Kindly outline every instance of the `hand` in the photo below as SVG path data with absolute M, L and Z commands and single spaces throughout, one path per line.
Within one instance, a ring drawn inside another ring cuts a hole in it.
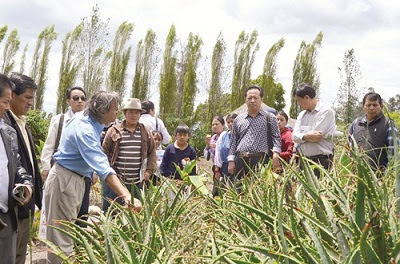
M 43 170 L 41 175 L 42 181 L 43 182 L 45 182 L 46 178 L 47 179 L 49 172 L 49 170 Z
M 210 142 L 209 144 L 209 148 L 213 148 L 212 149 L 216 147 L 216 142 Z
M 150 172 L 146 170 L 144 174 L 143 182 L 144 181 L 149 181 L 151 177 L 151 173 Z
M 318 142 L 322 140 L 323 138 L 323 136 L 322 131 L 311 131 L 309 132 L 308 132 L 303 136 L 304 140 L 311 142 L 317 143 Z
M 273 170 L 277 171 L 280 170 L 280 167 L 279 154 L 278 154 L 274 152 L 273 154 L 272 161 L 272 166 Z
M 24 185 L 24 196 L 25 198 L 22 203 L 23 203 L 23 205 L 27 204 L 31 199 L 32 195 L 32 188 L 30 186 L 26 185 Z
M 126 197 L 125 195 L 124 200 L 126 206 L 131 209 L 135 212 L 139 213 L 142 209 L 142 204 L 139 199 L 134 198 L 133 203 L 132 205 L 131 201 L 131 197 L 129 194 L 129 200 L 127 195 Z
M 91 180 L 93 186 L 95 184 L 99 181 L 99 177 L 97 173 L 95 171 L 92 176 L 92 182 Z
M 215 172 L 214 176 L 216 180 L 220 180 L 220 179 L 222 176 L 220 172 Z
M 228 168 L 228 172 L 233 175 L 235 172 L 235 162 L 233 161 L 229 161 Z

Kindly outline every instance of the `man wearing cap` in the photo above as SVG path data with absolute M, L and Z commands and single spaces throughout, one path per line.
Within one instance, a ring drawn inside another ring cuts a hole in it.
M 122 110 L 124 114 L 125 118 L 121 123 L 116 124 L 109 128 L 103 142 L 103 151 L 107 156 L 112 167 L 117 173 L 120 179 L 130 191 L 134 184 L 138 189 L 143 188 L 144 182 L 148 181 L 155 170 L 157 166 L 156 149 L 154 140 L 151 131 L 138 121 L 143 110 L 139 99 L 134 98 L 130 98 L 123 102 Z M 111 199 L 115 199 L 117 196 L 109 187 L 105 182 L 103 185 L 103 197 Z M 106 198 L 103 201 L 103 210 L 105 213 L 110 205 Z M 135 190 L 135 197 L 138 196 L 136 188 Z

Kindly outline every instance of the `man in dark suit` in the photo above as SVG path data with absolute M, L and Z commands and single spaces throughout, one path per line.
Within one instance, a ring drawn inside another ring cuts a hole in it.
M 9 109 L 9 105 L 11 100 L 12 90 L 12 85 L 8 77 L 0 73 L 0 261 L 3 263 L 15 263 L 16 259 L 16 253 L 17 227 L 18 225 L 16 213 L 16 202 L 13 197 L 13 190 L 17 184 L 23 184 L 18 187 L 23 189 L 23 195 L 22 204 L 26 204 L 30 200 L 32 192 L 32 177 L 26 173 L 25 169 L 21 165 L 20 158 L 18 152 L 18 145 L 16 133 L 14 129 L 4 123 L 3 117 L 5 112 Z
M 37 86 L 33 79 L 25 75 L 17 73 L 12 73 L 10 76 L 10 81 L 16 86 L 12 93 L 12 99 L 10 103 L 10 110 L 4 114 L 4 119 L 5 123 L 14 128 L 17 134 L 19 153 L 22 165 L 28 173 L 30 175 L 32 175 L 34 183 L 34 188 L 31 201 L 27 204 L 18 208 L 18 224 L 19 228 L 17 236 L 17 264 L 24 264 L 25 262 L 27 247 L 29 236 L 29 229 L 30 225 L 29 218 L 33 219 L 35 208 L 35 203 L 41 210 L 42 190 L 42 182 L 39 168 L 35 153 L 35 146 L 33 142 L 32 136 L 30 131 L 26 124 L 25 116 L 33 104 Z

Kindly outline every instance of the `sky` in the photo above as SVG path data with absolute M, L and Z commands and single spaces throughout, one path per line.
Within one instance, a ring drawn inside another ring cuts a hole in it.
M 211 74 L 210 64 L 213 48 L 218 36 L 221 32 L 228 50 L 225 59 L 225 67 L 232 72 L 232 67 L 235 41 L 243 29 L 247 33 L 257 30 L 259 34 L 258 41 L 260 47 L 252 68 L 252 79 L 261 74 L 266 53 L 273 44 L 283 37 L 286 43 L 278 55 L 276 79 L 283 84 L 286 91 L 285 97 L 287 105 L 286 110 L 290 107 L 290 93 L 292 85 L 292 69 L 297 52 L 302 41 L 311 42 L 321 30 L 324 35 L 323 41 L 317 57 L 317 67 L 321 82 L 319 95 L 322 101 L 332 104 L 337 96 L 340 80 L 338 69 L 342 65 L 344 53 L 353 47 L 362 75 L 359 85 L 361 89 L 372 87 L 386 100 L 400 92 L 400 2 L 394 0 L 376 1 L 330 0 L 306 0 L 300 1 L 282 0 L 278 1 L 268 0 L 204 0 L 200 1 L 188 0 L 161 1 L 151 0 L 116 0 L 110 1 L 66 0 L 0 0 L 1 15 L 0 26 L 7 24 L 10 30 L 17 28 L 21 39 L 21 52 L 25 44 L 29 44 L 25 72 L 29 72 L 33 52 L 38 34 L 47 26 L 54 25 L 59 38 L 53 43 L 49 59 L 48 79 L 44 101 L 44 111 L 55 112 L 57 90 L 61 57 L 61 43 L 67 33 L 73 30 L 80 22 L 82 18 L 90 16 L 92 7 L 98 4 L 102 19 L 109 19 L 109 31 L 112 37 L 120 24 L 125 21 L 134 23 L 134 30 L 130 43 L 133 49 L 127 77 L 127 90 L 131 90 L 136 43 L 145 37 L 146 31 L 150 28 L 157 33 L 157 43 L 161 51 L 158 58 L 161 59 L 166 37 L 171 25 L 175 25 L 179 41 L 177 47 L 185 45 L 189 33 L 198 34 L 203 41 L 201 62 L 198 69 L 199 73 L 198 87 L 200 91 L 196 99 L 196 103 L 204 102 L 207 98 L 207 91 Z M 151 100 L 158 102 L 157 76 L 160 76 L 158 67 L 151 89 Z M 225 90 L 230 90 L 231 76 L 222 83 Z M 17 53 L 17 69 L 19 69 L 19 60 L 21 53 Z M 4 46 L 4 39 L 0 47 L 0 55 Z

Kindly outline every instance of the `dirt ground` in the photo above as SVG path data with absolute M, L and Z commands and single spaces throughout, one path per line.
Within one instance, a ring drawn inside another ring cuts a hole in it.
M 32 254 L 28 246 L 28 250 L 26 259 L 25 264 L 31 264 L 29 263 L 38 264 L 46 264 L 46 248 L 41 242 L 36 240 L 32 243 L 33 245 L 31 250 Z M 90 205 L 98 205 L 101 209 L 101 184 L 97 183 L 91 190 L 90 199 Z M 208 161 L 204 158 L 199 158 L 197 164 L 198 175 L 206 172 L 211 173 L 212 162 Z M 211 185 L 207 187 L 211 188 Z M 32 260 L 31 258 L 32 255 Z

